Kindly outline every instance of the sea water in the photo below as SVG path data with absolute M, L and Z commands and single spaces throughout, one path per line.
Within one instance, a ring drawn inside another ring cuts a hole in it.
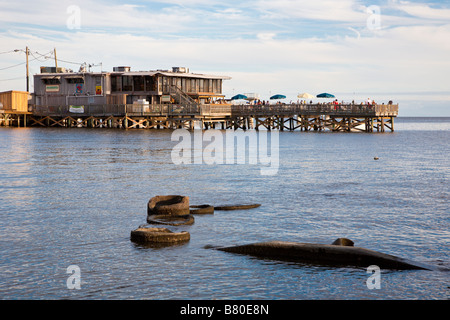
M 0 128 L 0 299 L 288 299 L 292 300 L 341 299 L 449 299 L 449 272 L 441 270 L 450 267 L 449 252 L 450 233 L 449 228 L 450 118 L 403 118 L 395 121 L 395 132 L 377 133 L 279 132 L 277 149 L 279 162 L 277 172 L 262 176 L 259 163 L 174 163 L 172 152 L 179 142 L 172 139 L 173 130 L 142 130 L 59 128 Z M 369 288 L 366 280 L 372 275 L 363 267 L 337 267 L 263 259 L 219 251 L 213 247 L 277 240 L 329 244 L 339 237 L 348 237 L 358 246 L 436 266 L 439 270 L 381 270 L 378 288 Z M 211 215 L 195 215 L 195 224 L 168 228 L 174 231 L 188 231 L 192 237 L 187 243 L 165 246 L 144 246 L 130 241 L 130 232 L 146 222 L 146 205 L 152 196 L 169 194 L 189 195 L 191 205 L 209 204 L 214 205 L 260 203 L 261 207 L 249 210 L 217 211 Z M 75 275 L 78 287 L 71 285 Z

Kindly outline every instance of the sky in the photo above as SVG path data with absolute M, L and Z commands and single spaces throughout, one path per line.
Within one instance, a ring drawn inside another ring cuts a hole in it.
M 55 66 L 54 53 L 55 49 L 59 66 L 78 71 L 81 64 L 91 65 L 91 71 L 111 71 L 116 66 L 130 66 L 132 71 L 167 69 L 174 67 L 187 67 L 191 72 L 230 76 L 230 80 L 224 80 L 223 91 L 227 98 L 239 93 L 257 93 L 264 100 L 275 94 L 287 95 L 286 102 L 297 101 L 297 95 L 305 92 L 315 95 L 325 92 L 334 94 L 338 100 L 360 102 L 370 98 L 380 103 L 392 100 L 400 105 L 400 116 L 450 116 L 450 1 L 350 0 L 331 1 L 279 0 L 242 0 L 238 1 L 194 0 L 127 1 L 85 0 L 70 1 L 30 0 L 9 1 L 0 0 L 0 91 L 26 89 L 25 47 L 30 49 L 29 64 L 31 79 L 30 91 L 33 91 L 32 75 L 40 72 L 40 66 Z

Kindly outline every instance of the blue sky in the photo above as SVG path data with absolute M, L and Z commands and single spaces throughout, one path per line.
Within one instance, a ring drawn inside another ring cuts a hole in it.
M 33 54 L 30 63 L 31 74 L 38 73 L 40 65 L 54 65 L 52 50 L 57 49 L 58 65 L 78 70 L 80 63 L 102 64 L 103 70 L 110 71 L 114 66 L 127 65 L 134 70 L 169 69 L 174 66 L 188 67 L 193 72 L 225 75 L 233 77 L 224 83 L 224 93 L 229 97 L 237 93 L 257 92 L 264 99 L 275 93 L 286 94 L 289 100 L 297 100 L 297 94 L 305 92 L 316 94 L 323 92 L 332 92 L 341 100 L 364 100 L 370 97 L 378 101 L 398 100 L 401 104 L 401 115 L 417 115 L 450 116 L 450 1 L 349 0 L 333 1 L 277 0 L 208 1 L 204 0 L 120 1 L 90 0 L 66 1 L 20 1 L 20 6 L 13 2 L 0 0 L 0 90 L 25 90 L 24 52 L 10 52 L 28 46 Z

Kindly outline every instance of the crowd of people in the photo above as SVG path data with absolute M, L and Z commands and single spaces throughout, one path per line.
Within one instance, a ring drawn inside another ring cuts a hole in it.
M 242 104 L 259 106 L 272 105 L 284 105 L 288 104 L 293 105 L 291 104 L 304 105 L 312 104 L 323 105 L 332 105 L 336 106 L 345 105 L 355 105 L 372 107 L 377 105 L 376 101 L 369 98 L 363 102 L 357 103 L 353 100 L 350 104 L 343 101 L 340 102 L 336 99 L 332 101 L 322 102 L 316 102 L 316 103 L 311 100 L 309 102 L 306 100 L 298 100 L 295 102 L 290 99 L 290 103 L 285 103 L 280 100 L 274 101 L 269 101 L 257 99 L 248 101 L 245 101 L 245 103 L 234 103 L 237 104 Z M 220 99 L 216 99 L 218 100 L 213 100 L 207 101 L 211 104 L 232 104 L 232 100 Z M 390 100 L 387 105 L 391 105 L 394 103 Z M 384 105 L 384 103 L 381 104 Z

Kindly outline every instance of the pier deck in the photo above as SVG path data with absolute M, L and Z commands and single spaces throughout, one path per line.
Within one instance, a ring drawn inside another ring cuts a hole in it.
M 202 129 L 215 128 L 217 124 L 222 129 L 252 129 L 259 130 L 259 128 L 283 130 L 321 131 L 325 130 L 336 131 L 348 131 L 383 132 L 387 129 L 394 132 L 394 119 L 398 114 L 398 105 L 378 105 L 370 106 L 366 105 L 344 104 L 335 105 L 327 104 L 287 104 L 265 105 L 237 105 L 221 104 L 199 105 L 195 104 L 179 105 L 174 104 L 146 105 L 88 105 L 76 108 L 69 106 L 30 106 L 30 112 L 24 113 L 0 113 L 0 125 L 26 126 L 116 128 L 166 128 L 171 129 L 182 128 L 195 129 L 195 123 L 199 123 Z

